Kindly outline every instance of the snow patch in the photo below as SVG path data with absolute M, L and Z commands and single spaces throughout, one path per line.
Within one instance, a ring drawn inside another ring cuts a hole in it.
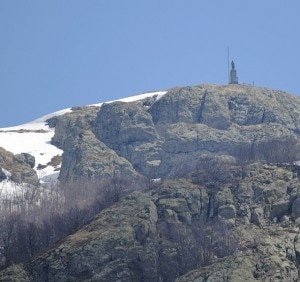
M 54 167 L 49 165 L 43 169 L 37 171 L 38 178 L 40 179 L 40 182 L 42 186 L 49 188 L 54 187 L 59 181 L 58 182 L 59 170 L 61 168 L 54 168 Z
M 46 122 L 49 119 L 53 117 L 62 115 L 73 111 L 69 108 L 67 109 L 62 110 L 46 115 L 41 117 L 33 121 L 22 125 L 10 127 L 2 128 L 1 127 L 0 131 L 7 131 L 5 132 L 12 131 L 24 130 L 31 131 L 41 130 L 50 131 L 54 131 L 54 129 L 50 129 Z
M 17 133 L 19 132 L 0 132 L 0 147 L 2 147 L 6 150 L 11 152 L 14 154 L 24 153 L 28 153 L 34 156 L 36 161 L 35 170 L 39 164 L 45 165 L 56 155 L 62 155 L 63 151 L 50 143 L 51 139 L 54 135 L 54 130 L 52 131 L 40 133 L 32 132 Z
M 157 96 L 156 99 L 156 101 L 160 99 L 163 95 L 167 93 L 167 91 L 155 91 L 157 92 L 153 92 L 145 93 L 129 97 L 116 100 L 114 100 L 106 102 L 104 103 L 122 102 L 132 102 L 155 96 Z M 97 104 L 93 104 L 89 106 L 96 106 L 101 107 L 103 103 L 99 103 Z

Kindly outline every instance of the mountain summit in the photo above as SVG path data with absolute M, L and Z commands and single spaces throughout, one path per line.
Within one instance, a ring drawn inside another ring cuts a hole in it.
M 272 140 L 283 141 L 297 138 L 300 127 L 300 98 L 283 92 L 250 86 L 234 85 L 221 86 L 215 85 L 201 85 L 193 87 L 178 87 L 169 90 L 158 99 L 155 95 L 134 102 L 123 102 L 105 103 L 100 107 L 89 107 L 75 108 L 72 112 L 62 116 L 55 117 L 48 121 L 51 126 L 55 127 L 55 134 L 51 143 L 63 150 L 63 160 L 59 178 L 62 182 L 102 177 L 111 174 L 113 170 L 118 170 L 131 175 L 139 174 L 151 178 L 172 178 L 187 175 L 199 159 L 209 155 L 235 156 L 240 147 L 249 146 L 257 147 L 262 146 Z
M 9 235 L 14 244 L 9 244 L 9 240 L 2 240 L 5 265 L 10 257 L 11 264 L 16 261 L 11 254 L 20 250 L 35 254 L 42 243 L 35 244 L 33 239 L 55 243 L 29 260 L 11 266 L 0 272 L 0 281 L 238 281 L 297 281 L 299 277 L 300 170 L 299 166 L 300 98 L 281 91 L 247 85 L 231 84 L 227 85 L 202 85 L 190 87 L 177 87 L 164 91 L 147 93 L 131 98 L 95 105 L 73 108 L 52 114 L 32 123 L 16 128 L 2 129 L 0 133 L 0 145 L 6 149 L 0 151 L 3 181 L 13 181 L 14 163 L 36 172 L 44 193 L 60 207 L 77 197 L 77 206 L 71 206 L 67 214 L 59 213 L 46 217 L 52 220 L 50 225 L 33 213 L 36 222 L 31 218 L 27 220 L 34 226 L 17 241 L 19 229 L 13 223 L 9 234 L 0 226 L 0 233 L 4 239 Z M 23 134 L 36 143 L 11 146 L 13 138 L 19 138 Z M 63 239 L 57 235 L 67 229 L 71 235 Z M 52 195 L 50 182 L 58 177 L 58 181 Z M 38 235 L 31 230 L 42 230 L 44 235 Z M 19 183 L 25 182 L 26 177 L 20 177 Z M 89 203 L 86 196 L 93 189 L 93 194 L 89 195 Z M 59 243 L 52 238 L 60 238 Z M 97 211 L 94 218 L 92 211 Z
M 0 130 L 0 146 L 14 154 L 27 153 L 35 157 L 35 167 L 39 179 L 43 182 L 52 182 L 57 176 L 63 182 L 101 177 L 111 174 L 113 170 L 118 170 L 134 175 L 138 174 L 153 178 L 165 178 L 183 176 L 189 172 L 199 158 L 210 154 L 235 155 L 238 147 L 249 145 L 258 146 L 271 140 L 279 140 L 297 138 L 300 127 L 300 98 L 284 92 L 263 88 L 235 84 L 237 85 L 203 85 L 191 87 L 178 87 L 165 91 L 147 93 L 118 101 L 83 107 L 76 107 L 51 114 L 28 124 Z M 61 167 L 51 167 L 51 158 L 63 155 Z

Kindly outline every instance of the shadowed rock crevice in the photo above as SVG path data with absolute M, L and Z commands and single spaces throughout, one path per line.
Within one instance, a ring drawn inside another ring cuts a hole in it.
M 197 119 L 199 123 L 203 123 L 202 122 L 203 117 L 202 117 L 204 109 L 206 97 L 207 95 L 207 91 L 205 91 L 205 92 L 202 99 L 199 111 L 199 117 Z

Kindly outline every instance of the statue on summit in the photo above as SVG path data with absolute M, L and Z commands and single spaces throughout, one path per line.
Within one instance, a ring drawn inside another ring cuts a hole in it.
M 232 69 L 235 69 L 235 64 L 233 60 L 232 61 L 231 63 Z
M 237 72 L 235 68 L 235 64 L 233 60 L 231 63 L 230 79 L 229 85 L 230 84 L 238 84 L 238 81 Z

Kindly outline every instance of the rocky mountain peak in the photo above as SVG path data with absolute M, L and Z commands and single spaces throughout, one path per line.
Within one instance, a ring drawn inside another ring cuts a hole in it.
M 300 211 L 299 158 L 300 98 L 281 91 L 247 85 L 207 85 L 188 87 L 174 87 L 162 95 L 153 94 L 143 99 L 127 102 L 118 101 L 90 107 L 77 107 L 63 115 L 53 117 L 47 121 L 56 130 L 51 142 L 63 150 L 62 161 L 59 179 L 62 185 L 72 183 L 75 195 L 82 188 L 85 196 L 94 184 L 104 183 L 105 194 L 97 194 L 95 189 L 89 199 L 100 197 L 99 202 L 92 202 L 94 209 L 101 205 L 104 209 L 79 230 L 28 261 L 10 267 L 0 272 L 0 281 L 208 281 L 298 281 L 300 257 Z M 15 161 L 30 168 L 33 161 L 31 157 L 23 154 L 9 157 Z M 90 211 L 89 207 L 81 210 L 77 207 L 71 211 L 78 222 Z M 109 206 L 106 199 L 113 199 Z
M 64 150 L 64 155 L 60 178 L 61 182 L 84 177 L 99 177 L 108 173 L 107 169 L 103 170 L 99 164 L 105 159 L 102 154 L 110 154 L 115 169 L 125 168 L 129 174 L 139 174 L 153 178 L 165 178 L 185 175 L 196 165 L 194 161 L 208 154 L 221 154 L 231 156 L 236 155 L 236 148 L 252 144 L 256 146 L 274 140 L 297 139 L 300 126 L 300 99 L 287 93 L 270 89 L 244 85 L 200 85 L 192 87 L 176 87 L 171 89 L 159 99 L 149 98 L 133 102 L 115 102 L 103 105 L 99 108 L 81 108 L 68 114 L 56 118 L 55 135 L 52 142 Z M 93 155 L 93 159 L 79 158 L 87 155 Z M 86 137 L 84 142 L 80 141 L 82 136 Z

